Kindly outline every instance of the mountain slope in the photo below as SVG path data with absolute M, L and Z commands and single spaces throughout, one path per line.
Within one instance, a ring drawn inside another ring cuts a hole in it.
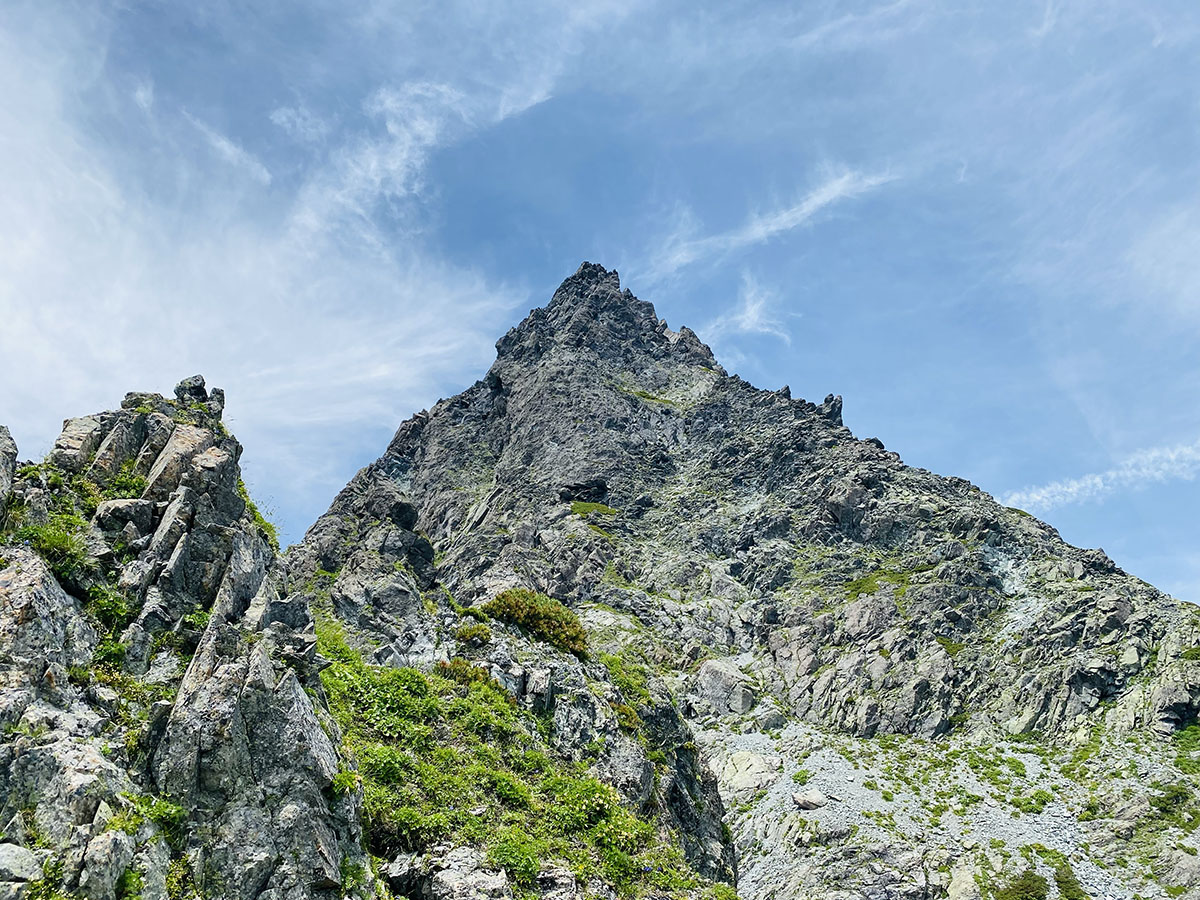
M 1200 896 L 1194 776 L 1200 772 L 1200 617 L 1094 552 L 1068 546 L 1049 525 L 998 503 L 969 483 L 907 466 L 877 440 L 858 440 L 842 425 L 840 397 L 813 404 L 730 377 L 691 330 L 672 331 L 601 266 L 586 264 L 497 344 L 497 360 L 481 382 L 403 423 L 381 458 L 357 474 L 300 542 L 278 560 L 238 485 L 236 444 L 218 423 L 223 396 L 190 379 L 172 400 L 131 394 L 120 412 L 71 420 L 45 463 L 18 468 L 8 435 L 0 431 L 0 499 L 11 482 L 0 606 L 5 836 L 0 858 L 24 866 L 10 894 L 51 889 L 83 896 L 325 897 L 678 896 L 789 898 Z M 103 802 L 79 804 L 56 786 L 82 779 Z M 29 629 L 27 608 L 54 628 Z M 50 874 L 36 890 L 27 884 L 44 864 Z
M 1175 783 L 1174 748 L 1161 738 L 1195 719 L 1199 672 L 1186 653 L 1198 640 L 1191 611 L 1117 568 L 1102 552 L 1073 549 L 1042 521 L 1001 506 L 966 481 L 907 467 L 876 440 L 857 441 L 841 423 L 839 397 L 815 405 L 729 377 L 690 330 L 671 331 L 601 267 L 585 264 L 550 300 L 497 343 L 498 359 L 483 381 L 402 425 L 383 456 L 360 473 L 288 558 L 293 572 L 346 559 L 331 547 L 354 545 L 345 523 L 376 493 L 398 491 L 413 505 L 413 526 L 437 551 L 436 577 L 461 604 L 481 602 L 514 585 L 540 590 L 580 610 L 594 643 L 649 670 L 676 701 L 719 774 L 739 850 L 739 887 L 746 896 L 818 896 L 824 884 L 887 891 L 913 888 L 913 859 L 891 852 L 921 828 L 920 858 L 933 870 L 963 859 L 971 842 L 986 847 L 977 863 L 958 873 L 958 884 L 974 885 L 977 871 L 1012 869 L 990 846 L 994 808 L 1023 817 L 1008 853 L 1039 842 L 1045 816 L 1082 814 L 1089 824 L 1064 831 L 1056 852 L 1071 854 L 1107 838 L 1094 808 L 1122 813 L 1117 831 L 1127 830 L 1129 802 L 1148 804 L 1147 780 Z M 370 582 L 337 577 L 334 606 L 380 661 L 424 665 L 462 652 L 439 619 L 413 606 L 394 616 L 370 605 Z M 810 812 L 797 809 L 787 770 L 804 768 L 827 793 L 854 794 Z M 1157 837 L 1148 879 L 1189 880 L 1190 853 L 1165 850 Z M 900 758 L 939 770 L 940 784 L 921 795 L 880 748 L 879 734 Z M 852 828 L 862 848 L 840 862 L 796 851 L 795 843 L 844 845 Z M 467 652 L 501 678 L 514 649 L 502 640 Z M 1076 862 L 1099 890 L 1124 891 L 1100 857 Z M 1098 776 L 1135 761 L 1154 777 L 1133 776 L 1126 786 Z M 871 776 L 845 761 L 872 755 L 895 772 Z M 935 897 L 953 874 L 933 871 L 919 891 Z M 880 879 L 861 863 L 882 855 L 891 874 Z M 800 758 L 808 754 L 839 774 L 831 780 Z

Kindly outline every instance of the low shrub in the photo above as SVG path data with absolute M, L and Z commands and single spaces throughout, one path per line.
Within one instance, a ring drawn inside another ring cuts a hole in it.
M 1068 862 L 1064 861 L 1056 866 L 1054 874 L 1055 883 L 1058 888 L 1061 900 L 1090 900 L 1089 896 L 1083 888 Z
M 89 587 L 87 608 L 107 631 L 113 632 L 124 628 L 134 617 L 127 598 L 121 591 L 109 584 L 100 584 Z
M 438 674 L 459 684 L 468 685 L 475 682 L 483 682 L 488 680 L 489 676 L 485 670 L 460 657 L 454 657 L 447 661 L 438 662 Z
M 503 592 L 480 607 L 481 611 L 495 619 L 518 626 L 535 638 L 582 658 L 587 658 L 587 640 L 586 633 L 574 612 L 558 601 L 543 594 L 522 588 L 514 588 Z
M 515 883 L 523 887 L 532 885 L 540 869 L 540 851 L 544 850 L 540 842 L 531 837 L 519 828 L 509 827 L 501 829 L 488 851 L 488 859 L 491 864 L 504 870 Z
M 612 708 L 617 718 L 618 724 L 621 729 L 634 734 L 639 734 L 643 726 L 643 722 L 635 709 L 630 705 L 623 703 L 613 703 Z
M 1032 869 L 1028 869 L 1004 886 L 993 888 L 992 893 L 993 900 L 1047 900 L 1049 893 L 1049 883 L 1045 878 Z
M 486 625 L 479 622 L 474 622 L 459 626 L 455 632 L 455 637 L 458 642 L 470 646 L 481 646 L 490 642 L 492 638 L 491 629 Z
M 1150 805 L 1166 816 L 1176 816 L 1189 804 L 1192 798 L 1191 788 L 1185 783 L 1181 782 L 1166 784 L 1156 781 L 1150 786 L 1160 792 L 1150 797 Z

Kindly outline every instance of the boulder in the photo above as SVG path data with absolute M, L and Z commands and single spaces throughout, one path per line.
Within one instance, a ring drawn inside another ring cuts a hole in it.
M 544 865 L 536 879 L 536 890 L 542 900 L 576 900 L 578 893 L 576 879 L 570 870 L 560 866 L 552 865 Z
M 151 528 L 154 512 L 154 505 L 151 501 L 138 499 L 105 500 L 98 505 L 93 520 L 103 531 L 111 533 L 121 532 L 127 524 L 132 524 L 139 535 L 147 534 Z
M 792 796 L 793 803 L 798 809 L 805 810 L 812 810 L 820 808 L 828 804 L 829 799 L 823 792 L 816 788 L 809 788 L 804 791 L 795 793 Z
M 732 662 L 722 659 L 710 659 L 702 663 L 698 675 L 698 689 L 701 696 L 718 715 L 731 713 L 741 715 L 748 713 L 754 707 L 755 697 L 746 677 Z
M 176 385 L 174 392 L 176 399 L 181 403 L 185 404 L 193 402 L 204 403 L 208 401 L 208 394 L 205 388 L 205 378 L 198 374 L 183 379 Z
M 142 497 L 155 501 L 165 500 L 175 490 L 192 459 L 213 445 L 213 433 L 205 429 L 189 425 L 178 425 L 171 434 L 147 475 L 147 485 Z
M 49 462 L 64 470 L 72 473 L 82 471 L 98 448 L 106 433 L 106 415 L 90 415 L 65 420 L 62 432 L 56 440 L 47 458 Z
M 120 411 L 111 429 L 100 444 L 87 470 L 87 477 L 98 483 L 103 484 L 120 470 L 124 463 L 135 458 L 143 443 L 146 432 L 145 420 L 142 416 L 125 411 Z
M 435 872 L 429 880 L 423 894 L 427 900 L 510 900 L 512 893 L 505 871 L 485 868 L 485 861 L 482 853 L 470 847 L 459 847 L 450 851 L 434 863 Z
M 39 671 L 48 662 L 64 667 L 88 664 L 98 639 L 95 629 L 83 613 L 77 600 L 62 589 L 45 563 L 36 553 L 23 547 L 9 547 L 4 550 L 8 564 L 0 572 L 0 660 L 27 665 L 30 672 Z
M 23 847 L 9 843 L 2 843 L 0 847 L 0 882 L 35 881 L 41 878 L 43 874 L 43 870 L 36 857 L 31 851 Z
M 777 779 L 783 761 L 778 756 L 767 756 L 747 750 L 734 751 L 727 759 L 718 774 L 723 788 L 738 798 L 744 798 L 771 784 Z

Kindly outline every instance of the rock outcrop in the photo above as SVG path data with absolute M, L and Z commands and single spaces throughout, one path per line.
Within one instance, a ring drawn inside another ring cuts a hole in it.
M 10 437 L 0 428 L 0 725 L 1 897 L 48 887 L 85 897 L 418 898 L 662 896 L 772 898 L 1200 897 L 1195 779 L 1200 770 L 1200 615 L 1119 569 L 1103 552 L 1069 547 L 1048 524 L 1000 504 L 969 482 L 907 466 L 878 439 L 857 440 L 843 423 L 840 396 L 815 404 L 730 377 L 691 330 L 673 331 L 604 268 L 588 263 L 497 344 L 497 360 L 481 381 L 403 423 L 381 457 L 358 473 L 298 544 L 281 557 L 238 477 L 239 446 L 220 423 L 225 397 L 195 376 L 180 383 L 173 398 L 131 393 L 118 410 L 69 420 L 44 463 L 18 465 Z
M 125 897 L 339 897 L 344 863 L 363 863 L 356 800 L 329 790 L 339 765 L 336 727 L 326 723 L 304 688 L 315 683 L 317 667 L 310 619 L 279 597 L 276 553 L 249 510 L 236 465 L 242 449 L 220 424 L 221 396 L 196 377 L 182 383 L 176 402 L 148 394 L 129 394 L 120 410 L 69 420 L 44 463 L 17 469 L 5 527 L 10 537 L 0 570 L 0 714 L 5 736 L 0 746 L 0 815 L 7 838 L 25 846 L 0 845 L 0 859 L 13 859 L 6 877 L 12 885 L 43 880 L 45 889 L 103 900 Z

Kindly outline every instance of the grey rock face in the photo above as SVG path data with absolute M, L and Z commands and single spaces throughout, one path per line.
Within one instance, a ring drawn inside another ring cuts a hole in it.
M 0 594 L 6 601 L 0 609 L 0 661 L 31 676 L 41 675 L 47 665 L 64 669 L 69 666 L 87 664 L 98 642 L 95 629 L 82 612 L 79 601 L 65 593 L 41 558 L 33 552 L 22 547 L 11 547 L 4 552 L 9 564 L 0 571 Z
M 41 557 L 38 543 L 0 547 L 0 718 L 7 729 L 0 743 L 0 812 L 10 838 L 48 848 L 58 862 L 56 890 L 96 900 L 118 900 L 134 872 L 142 883 L 142 896 L 166 898 L 168 882 L 221 898 L 340 898 L 344 871 L 365 868 L 355 798 L 330 790 L 339 766 L 336 729 L 323 722 L 311 696 L 318 664 L 309 611 L 280 597 L 277 559 L 248 514 L 239 487 L 239 446 L 218 421 L 224 396 L 208 397 L 199 378 L 180 383 L 174 403 L 152 394 L 129 394 L 120 410 L 69 420 L 45 465 L 24 468 L 13 486 L 20 521 L 6 523 L 9 535 L 29 525 L 72 529 L 75 518 L 52 519 L 48 511 L 90 519 L 85 531 L 66 534 Z M 143 496 L 96 501 L 94 496 L 120 472 L 127 490 L 130 472 L 145 477 Z M 29 875 L 29 845 L 0 853 L 17 874 Z
M 726 660 L 706 660 L 700 667 L 698 675 L 698 689 L 703 699 L 711 710 L 719 715 L 731 713 L 742 715 L 750 712 L 754 705 L 754 693 L 747 683 L 748 679 L 733 664 Z
M 17 447 L 7 427 L 0 425 L 0 524 L 3 523 L 4 512 L 11 489 L 17 460 Z
M 0 880 L 5 882 L 34 881 L 42 878 L 42 867 L 32 852 L 17 845 L 5 843 L 0 845 Z
M 814 788 L 793 794 L 792 799 L 797 808 L 803 810 L 813 810 L 825 806 L 828 802 L 828 798 L 818 789 Z
M 482 381 L 402 424 L 382 457 L 359 473 L 288 558 L 293 582 L 341 566 L 332 592 L 334 609 L 362 648 L 379 647 L 375 658 L 424 665 L 456 651 L 449 623 L 415 606 L 416 592 L 440 581 L 465 606 L 517 584 L 547 593 L 583 613 L 596 648 L 650 660 L 686 719 L 668 728 L 711 749 L 800 721 L 855 753 L 870 754 L 877 736 L 934 741 L 1003 741 L 1016 734 L 1064 749 L 1094 728 L 1159 736 L 1193 721 L 1200 706 L 1200 682 L 1182 651 L 1200 644 L 1195 626 L 1174 601 L 1121 571 L 1102 553 L 1069 547 L 1049 525 L 999 504 L 970 483 L 906 466 L 877 439 L 859 440 L 844 426 L 842 397 L 831 394 L 817 405 L 728 376 L 691 331 L 672 331 L 603 268 L 588 263 L 497 344 L 497 360 Z M 974 876 L 936 873 L 944 859 L 971 858 L 970 873 L 985 865 L 954 839 L 918 835 L 916 856 L 900 853 L 883 832 L 856 801 L 814 804 L 798 812 L 787 773 L 755 768 L 744 761 L 677 773 L 680 792 L 668 805 L 696 867 L 718 872 L 729 850 L 713 811 L 733 828 L 744 896 L 769 896 L 772 881 L 793 886 L 779 896 L 942 896 L 952 883 L 974 885 Z M 552 709 L 557 746 L 566 754 L 612 733 L 594 686 L 586 695 L 581 686 L 598 678 L 507 638 L 474 650 L 515 697 Z M 384 546 L 384 534 L 362 529 L 363 511 L 375 503 L 404 505 L 406 521 L 374 526 L 422 536 L 412 581 L 397 584 L 369 551 Z M 638 792 L 637 761 L 614 750 L 596 763 L 633 800 Z M 849 841 L 853 826 L 864 834 L 841 860 L 815 848 L 808 863 L 793 848 Z M 723 797 L 696 814 L 703 777 L 715 778 Z M 833 798 L 844 791 L 821 783 L 798 796 Z M 1097 866 L 1086 877 L 1112 888 Z M 1061 844 L 1077 855 L 1088 841 Z M 424 539 L 437 551 L 430 570 Z
M 1051 527 L 961 481 L 907 466 L 878 439 L 858 440 L 845 426 L 840 395 L 815 404 L 730 377 L 691 330 L 672 330 L 603 267 L 587 263 L 497 344 L 497 361 L 481 381 L 403 423 L 380 458 L 359 472 L 282 562 L 258 532 L 239 486 L 240 447 L 220 422 L 225 396 L 196 376 L 180 382 L 173 397 L 130 393 L 117 410 L 69 420 L 44 465 L 19 468 L 7 432 L 0 428 L 0 501 L 9 490 L 21 521 L 0 524 L 0 823 L 0 896 L 18 896 L 47 851 L 61 866 L 60 891 L 116 900 L 130 870 L 140 875 L 144 899 L 193 888 L 203 896 L 271 900 L 399 895 L 426 900 L 514 897 L 514 880 L 482 850 L 487 838 L 438 843 L 373 862 L 365 854 L 358 766 L 327 710 L 313 612 L 367 663 L 490 678 L 533 727 L 521 739 L 559 765 L 606 782 L 649 829 L 670 836 L 702 877 L 735 883 L 743 900 L 983 898 L 1029 870 L 1048 881 L 1047 897 L 1070 896 L 1073 877 L 1090 897 L 1199 896 L 1195 728 L 1200 702 L 1200 617 L 1117 567 L 1104 553 L 1069 547 Z M 477 605 L 514 586 L 545 593 L 575 611 L 587 633 L 588 652 L 567 653 L 510 621 L 479 626 Z M 548 900 L 618 896 L 613 882 L 548 858 L 518 887 Z M 88 523 L 57 550 L 39 531 L 77 516 Z
M 86 416 L 65 420 L 62 432 L 56 440 L 48 458 L 55 465 L 68 472 L 79 472 L 93 456 L 107 432 L 111 416 L 106 414 Z

